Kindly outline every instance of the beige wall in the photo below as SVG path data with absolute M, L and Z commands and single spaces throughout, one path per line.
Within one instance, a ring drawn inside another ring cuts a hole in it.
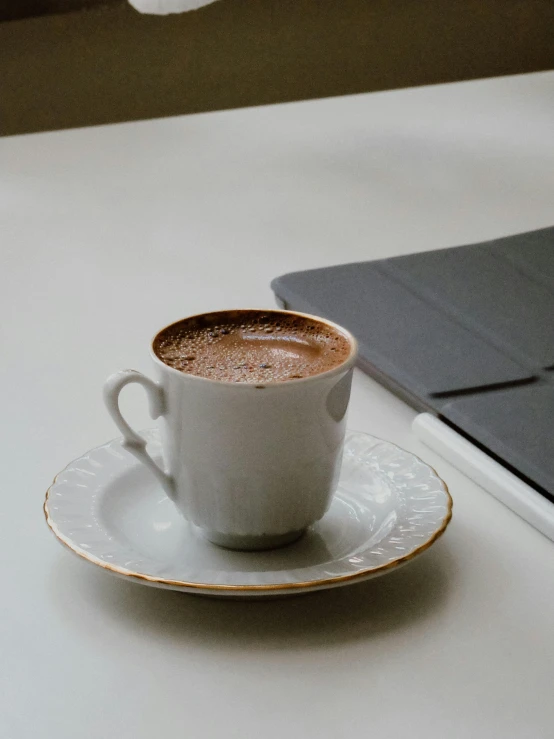
M 550 0 L 222 0 L 195 12 L 167 17 L 141 16 L 122 0 L 112 0 L 110 4 L 79 11 L 0 23 L 0 133 L 10 134 L 302 99 L 554 68 L 554 3 Z

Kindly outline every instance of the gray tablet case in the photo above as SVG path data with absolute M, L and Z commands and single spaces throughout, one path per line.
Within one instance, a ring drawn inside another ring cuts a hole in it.
M 324 316 L 345 326 L 358 338 L 360 345 L 359 366 L 418 409 L 436 412 L 441 418 L 554 501 L 554 227 L 484 243 L 377 261 L 351 264 L 288 274 L 274 280 L 271 285 L 281 306 Z

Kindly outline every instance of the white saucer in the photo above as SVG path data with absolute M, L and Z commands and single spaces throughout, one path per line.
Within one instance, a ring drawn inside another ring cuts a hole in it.
M 109 572 L 143 584 L 200 594 L 224 596 L 259 596 L 295 594 L 344 585 L 389 572 L 425 551 L 445 530 L 452 516 L 452 501 L 444 482 L 422 460 L 390 443 L 362 433 L 348 431 L 339 487 L 328 514 L 297 542 L 277 550 L 261 552 L 241 552 L 225 550 L 206 541 L 197 528 L 184 520 L 148 471 L 123 449 L 119 438 L 86 453 L 59 473 L 46 495 L 44 509 L 48 525 L 59 540 L 79 556 Z M 142 432 L 154 457 L 162 457 L 157 430 Z

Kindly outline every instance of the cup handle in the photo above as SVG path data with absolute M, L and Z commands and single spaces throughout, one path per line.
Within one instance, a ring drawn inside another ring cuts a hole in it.
M 165 399 L 163 387 L 138 371 L 132 370 L 122 370 L 110 376 L 105 383 L 103 393 L 104 401 L 108 411 L 124 438 L 121 446 L 131 453 L 153 473 L 170 499 L 175 500 L 175 484 L 173 478 L 158 466 L 146 450 L 146 441 L 130 427 L 123 417 L 119 407 L 119 395 L 121 391 L 127 384 L 136 383 L 142 386 L 148 393 L 150 416 L 155 419 L 164 414 L 165 410 Z

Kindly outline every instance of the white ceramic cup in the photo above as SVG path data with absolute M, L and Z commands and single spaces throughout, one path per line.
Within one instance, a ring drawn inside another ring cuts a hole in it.
M 198 526 L 209 541 L 228 548 L 253 550 L 276 547 L 293 541 L 326 513 L 336 488 L 340 470 L 353 367 L 357 352 L 357 341 L 348 331 L 324 319 L 295 312 L 344 335 L 350 346 L 350 353 L 342 363 L 328 371 L 303 378 L 265 384 L 235 383 L 209 379 L 181 372 L 163 363 L 154 352 L 155 336 L 151 346 L 151 355 L 158 377 L 157 382 L 134 370 L 124 370 L 111 376 L 105 384 L 104 397 L 107 408 L 124 438 L 123 447 L 137 457 L 157 478 L 164 490 L 186 519 Z M 149 397 L 151 417 L 160 419 L 163 453 L 166 470 L 161 469 L 146 451 L 145 440 L 124 421 L 118 402 L 120 392 L 129 382 L 143 385 Z M 291 315 L 291 311 L 259 311 L 260 315 Z M 224 322 L 226 310 L 216 316 Z

